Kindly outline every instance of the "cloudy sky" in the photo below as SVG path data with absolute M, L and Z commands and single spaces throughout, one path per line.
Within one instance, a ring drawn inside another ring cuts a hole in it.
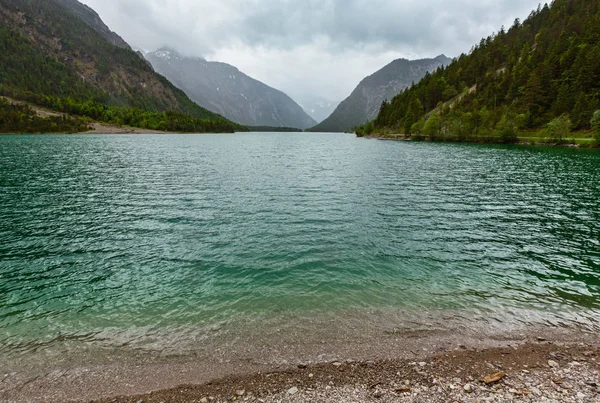
M 283 91 L 305 106 L 320 98 L 334 102 L 343 100 L 362 79 L 397 58 L 403 57 L 411 59 L 433 57 L 443 53 L 452 58 L 467 51 L 482 38 L 498 30 L 503 25 L 510 27 L 515 18 L 525 19 L 540 0 L 80 0 L 96 10 L 108 26 L 136 48 L 151 51 L 163 46 L 170 46 L 184 54 L 230 63 L 249 75 Z

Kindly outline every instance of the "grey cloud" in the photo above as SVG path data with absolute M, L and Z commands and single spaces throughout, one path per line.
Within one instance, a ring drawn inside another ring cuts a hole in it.
M 250 46 L 258 45 L 288 48 L 312 42 L 323 36 L 328 38 L 332 50 L 359 48 L 375 44 L 383 46 L 408 48 L 417 53 L 428 53 L 439 48 L 441 43 L 448 47 L 452 53 L 461 49 L 468 50 L 473 41 L 478 42 L 479 36 L 490 34 L 508 20 L 520 16 L 535 5 L 536 1 L 459 0 L 451 2 L 442 0 L 410 0 L 402 1 L 380 0 L 312 0 L 301 1 L 281 0 L 246 1 L 246 7 L 233 7 L 237 10 L 243 9 L 246 14 L 242 15 L 239 21 L 221 29 L 215 42 L 220 43 L 235 38 Z M 241 1 L 229 1 L 231 5 Z
M 323 36 L 328 37 L 331 51 L 350 48 L 360 48 L 374 44 L 390 47 L 403 47 L 415 53 L 427 54 L 443 46 L 449 48 L 448 53 L 469 49 L 468 45 L 479 40 L 475 35 L 489 34 L 511 18 L 520 17 L 535 5 L 537 1 L 457 0 L 453 1 L 435 0 L 241 0 L 218 1 L 214 0 L 195 1 L 190 0 L 84 0 L 118 24 L 118 28 L 137 36 L 133 31 L 144 32 L 143 43 L 159 42 L 162 37 L 167 41 L 171 38 L 193 44 L 197 48 L 210 52 L 236 41 L 248 46 L 263 46 L 287 49 L 310 43 Z M 192 41 L 191 34 L 198 34 Z
M 300 101 L 316 92 L 320 97 L 338 101 L 348 95 L 361 79 L 398 57 L 417 58 L 436 56 L 441 53 L 451 56 L 457 56 L 504 25 L 509 26 L 515 18 L 524 18 L 539 4 L 537 0 L 222 0 L 81 0 L 98 11 L 107 24 L 133 46 L 152 51 L 166 45 L 188 55 L 201 56 L 234 64 L 246 73 L 283 90 Z

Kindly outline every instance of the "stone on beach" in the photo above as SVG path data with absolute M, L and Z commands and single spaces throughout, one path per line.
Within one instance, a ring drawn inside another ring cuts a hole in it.
M 495 383 L 503 379 L 506 375 L 506 373 L 504 372 L 499 372 L 485 377 L 483 381 L 487 385 Z

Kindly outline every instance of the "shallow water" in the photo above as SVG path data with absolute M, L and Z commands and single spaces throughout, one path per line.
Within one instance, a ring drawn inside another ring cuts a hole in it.
M 158 351 L 191 351 L 209 339 L 218 341 L 220 334 L 242 334 L 249 328 L 254 338 L 284 328 L 291 340 L 322 331 L 324 326 L 346 334 L 364 334 L 363 328 L 409 332 L 425 328 L 464 329 L 476 327 L 580 326 L 591 331 L 600 329 L 600 153 L 593 150 L 372 141 L 341 134 L 252 134 L 226 135 L 142 135 L 0 136 L 0 355 L 71 346 L 131 346 Z

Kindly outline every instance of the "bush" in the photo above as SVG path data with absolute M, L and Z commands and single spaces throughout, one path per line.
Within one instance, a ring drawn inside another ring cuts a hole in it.
M 370 135 L 374 132 L 375 129 L 373 121 L 366 124 L 359 126 L 354 129 L 355 134 L 356 133 L 357 137 L 362 137 Z
M 495 136 L 499 138 L 501 142 L 506 144 L 513 143 L 517 142 L 518 138 L 517 129 L 517 125 L 514 118 L 509 114 L 505 114 L 496 126 L 494 133 Z
M 428 119 L 423 128 L 423 133 L 429 137 L 432 141 L 436 139 L 440 135 L 441 121 L 439 116 L 437 113 L 433 113 L 429 119 Z
M 545 137 L 549 139 L 553 142 L 558 144 L 563 143 L 565 138 L 571 133 L 572 123 L 568 115 L 563 115 L 549 122 L 544 132 Z
M 596 144 L 600 144 L 600 110 L 599 110 L 594 113 L 590 123 L 592 127 L 594 139 L 596 143 Z
M 410 132 L 410 135 L 415 136 L 420 136 L 423 132 L 423 128 L 425 124 L 424 119 L 420 119 L 419 121 L 412 125 Z

